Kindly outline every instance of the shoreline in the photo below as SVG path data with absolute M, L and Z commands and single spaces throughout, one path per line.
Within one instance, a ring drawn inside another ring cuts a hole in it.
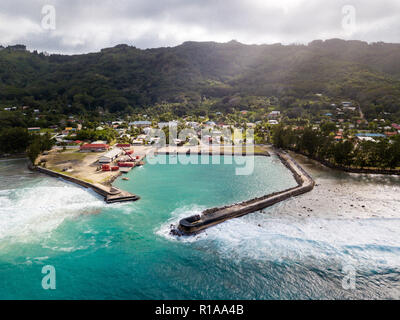
M 288 149 L 287 151 L 293 152 L 295 154 L 303 156 L 309 159 L 317 162 L 322 165 L 334 170 L 337 170 L 341 172 L 361 174 L 377 175 L 400 176 L 400 170 L 396 169 L 383 169 L 375 168 L 377 169 L 369 168 L 353 168 L 334 164 L 330 162 L 316 157 L 312 157 L 304 153 Z

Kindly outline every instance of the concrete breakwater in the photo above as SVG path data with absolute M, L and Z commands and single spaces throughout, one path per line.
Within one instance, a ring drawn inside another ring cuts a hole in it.
M 90 183 L 77 178 L 73 177 L 54 171 L 38 166 L 30 166 L 30 169 L 38 172 L 46 174 L 50 176 L 63 179 L 74 183 L 85 188 L 89 188 L 98 194 L 104 197 L 105 202 L 110 204 L 111 203 L 123 202 L 132 201 L 136 201 L 140 199 L 140 197 L 125 191 L 112 187 L 108 191 L 106 187 L 102 185 Z
M 235 152 L 229 153 L 222 151 L 213 152 L 211 151 L 194 151 L 190 150 L 186 151 L 176 150 L 178 151 L 157 151 L 153 154 L 156 155 L 179 155 L 177 154 L 184 155 L 200 155 L 219 156 L 217 155 L 224 156 L 265 156 L 269 157 L 271 155 L 267 152 L 254 152 L 250 153 L 242 152 Z
M 181 220 L 179 223 L 178 228 L 173 228 L 170 232 L 174 235 L 188 235 L 195 234 L 205 229 L 230 219 L 239 217 L 249 213 L 261 210 L 292 197 L 300 195 L 311 191 L 314 187 L 315 183 L 311 176 L 293 159 L 286 153 L 281 151 L 280 151 L 276 151 L 275 153 L 286 167 L 291 171 L 298 185 L 296 187 L 266 195 L 262 197 L 256 198 L 236 204 L 204 210 L 201 215 L 192 216 Z

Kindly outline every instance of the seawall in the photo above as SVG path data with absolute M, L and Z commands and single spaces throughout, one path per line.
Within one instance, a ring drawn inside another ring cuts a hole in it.
M 53 177 L 60 178 L 67 181 L 74 183 L 82 187 L 91 189 L 98 194 L 104 197 L 104 201 L 108 203 L 112 203 L 132 201 L 136 201 L 140 199 L 140 197 L 125 191 L 112 187 L 108 191 L 106 187 L 99 184 L 93 184 L 74 177 L 70 176 L 54 171 L 38 166 L 30 166 L 30 169 L 38 172 L 46 174 Z
M 275 153 L 286 167 L 291 171 L 298 185 L 296 187 L 266 195 L 262 197 L 256 198 L 236 204 L 223 207 L 213 208 L 203 211 L 201 215 L 193 216 L 183 219 L 179 223 L 178 229 L 171 230 L 171 233 L 175 235 L 180 235 L 184 234 L 188 235 L 195 234 L 205 229 L 230 219 L 236 218 L 253 212 L 258 211 L 290 198 L 296 196 L 309 192 L 314 188 L 315 183 L 311 176 L 293 159 L 286 153 L 282 151 L 275 151 Z

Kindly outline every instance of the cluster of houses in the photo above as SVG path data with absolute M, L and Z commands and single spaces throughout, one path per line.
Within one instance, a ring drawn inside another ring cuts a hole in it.
M 337 131 L 335 134 L 335 141 L 342 141 L 344 137 L 343 133 L 345 129 L 359 131 L 353 135 L 360 141 L 377 141 L 377 139 L 386 137 L 389 138 L 394 136 L 400 133 L 400 126 L 393 124 L 389 125 L 385 119 L 375 119 L 371 121 L 376 129 L 371 132 L 370 123 L 364 119 L 358 119 L 354 121 L 349 119 L 345 119 L 346 115 L 359 115 L 359 109 L 351 102 L 343 101 L 339 108 L 335 103 L 330 106 L 336 108 L 335 116 L 331 113 L 326 113 L 325 116 L 329 117 L 332 121 L 336 123 Z

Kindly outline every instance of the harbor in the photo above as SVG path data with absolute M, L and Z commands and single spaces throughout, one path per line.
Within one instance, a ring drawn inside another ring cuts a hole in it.
M 295 297 L 306 299 L 322 297 L 333 298 L 368 298 L 381 297 L 396 298 L 397 283 L 391 273 L 398 260 L 399 217 L 397 196 L 400 190 L 399 177 L 355 175 L 331 170 L 303 157 L 290 154 L 317 182 L 313 191 L 296 198 L 288 199 L 264 210 L 226 221 L 193 236 L 177 237 L 169 234 L 171 224 L 210 208 L 236 203 L 297 186 L 292 174 L 271 151 L 271 157 L 255 157 L 255 170 L 253 175 L 240 177 L 233 175 L 235 165 L 145 165 L 142 169 L 134 168 L 127 176 L 123 175 L 112 184 L 119 188 L 141 196 L 141 200 L 120 205 L 108 205 L 90 189 L 27 170 L 25 160 L 0 162 L 2 193 L 0 197 L 2 218 L 0 227 L 4 248 L 2 267 L 13 291 L 12 297 L 37 299 L 48 298 L 49 293 L 38 284 L 37 275 L 44 263 L 60 266 L 69 271 L 71 286 L 58 286 L 51 296 L 58 299 L 81 297 L 88 299 L 105 299 L 111 295 L 123 299 L 140 299 L 145 295 L 150 298 L 253 299 L 261 298 L 276 299 Z M 342 262 L 348 259 L 363 267 L 357 290 L 346 291 L 332 285 L 341 275 Z M 233 292 L 226 290 L 227 280 L 237 289 Z M 384 292 L 370 281 L 378 281 L 384 285 Z M 8 296 L 10 287 L 4 286 L 1 295 Z M 104 281 L 111 268 L 116 276 Z M 286 283 L 288 273 L 293 276 L 293 282 Z M 259 283 L 259 289 L 253 290 L 253 283 Z M 300 278 L 296 276 L 300 270 L 305 275 Z M 18 274 L 14 261 L 19 261 Z M 122 177 L 129 177 L 130 181 L 122 181 Z M 378 210 L 385 205 L 387 210 Z
M 295 187 L 279 192 L 275 192 L 264 196 L 228 206 L 214 208 L 203 211 L 201 215 L 194 215 L 180 220 L 178 227 L 173 227 L 170 234 L 178 236 L 195 234 L 227 220 L 243 216 L 250 213 L 261 210 L 282 201 L 311 191 L 314 187 L 315 183 L 311 176 L 293 159 L 285 152 L 276 150 L 274 153 L 292 173 L 298 185 Z

